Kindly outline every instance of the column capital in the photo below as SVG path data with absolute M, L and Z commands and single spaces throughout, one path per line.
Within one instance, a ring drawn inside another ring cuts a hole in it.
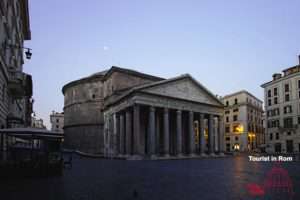
M 200 119 L 203 119 L 205 114 L 203 113 L 199 113 L 200 117 Z
M 181 114 L 183 112 L 181 110 L 177 110 L 176 112 L 177 114 Z

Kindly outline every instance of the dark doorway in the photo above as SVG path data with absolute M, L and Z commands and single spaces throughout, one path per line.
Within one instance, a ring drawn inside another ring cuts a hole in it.
M 281 143 L 276 143 L 275 146 L 275 151 L 276 153 L 280 153 L 281 151 Z
M 229 152 L 230 152 L 230 144 L 228 142 L 226 145 L 226 151 Z
M 287 153 L 292 153 L 293 151 L 293 140 L 287 140 L 286 143 L 287 149 Z

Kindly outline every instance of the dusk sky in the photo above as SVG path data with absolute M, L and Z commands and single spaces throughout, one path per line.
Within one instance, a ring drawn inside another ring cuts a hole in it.
M 24 71 L 33 74 L 34 110 L 39 118 L 44 119 L 46 126 L 50 128 L 49 116 L 52 110 L 63 112 L 64 99 L 61 90 L 62 86 L 71 81 L 114 66 L 129 68 L 154 75 L 169 78 L 186 73 L 190 74 L 215 94 L 224 95 L 244 89 L 263 100 L 263 90 L 259 85 L 270 80 L 273 73 L 279 72 L 288 67 L 298 64 L 298 54 L 300 54 L 300 38 L 299 15 L 300 1 L 294 0 L 284 1 L 262 0 L 226 0 L 222 1 L 204 0 L 189 1 L 163 0 L 152 1 L 140 0 L 87 0 L 83 1 L 65 0 L 29 0 L 32 40 L 26 42 L 25 46 L 32 48 L 33 55 L 31 60 L 25 60 Z

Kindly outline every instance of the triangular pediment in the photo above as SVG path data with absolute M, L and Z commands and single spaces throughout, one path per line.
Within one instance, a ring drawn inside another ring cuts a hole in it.
M 213 105 L 218 106 L 223 106 L 223 104 L 209 91 L 208 90 L 189 75 L 184 75 L 173 79 L 169 79 L 162 81 L 159 82 L 143 88 L 140 88 L 140 91 L 146 92 L 152 94 L 187 100 L 190 101 Z

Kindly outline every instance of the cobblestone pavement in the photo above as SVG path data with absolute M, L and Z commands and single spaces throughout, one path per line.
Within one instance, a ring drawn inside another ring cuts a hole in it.
M 7 200 L 13 199 L 46 200 L 59 200 L 63 199 L 72 200 L 104 200 L 108 199 L 125 200 L 133 199 L 146 200 L 179 200 L 188 199 L 207 200 L 230 199 L 281 199 L 280 194 L 275 194 L 259 196 L 251 196 L 247 187 L 248 184 L 253 184 L 262 185 L 268 174 L 274 165 L 274 163 L 249 162 L 247 157 L 241 156 L 242 157 L 219 158 L 212 158 L 193 160 L 141 161 L 107 160 L 75 157 L 73 160 L 73 168 L 65 171 L 63 177 L 58 177 L 34 179 L 0 180 L 0 199 Z M 282 164 L 282 168 L 287 170 L 291 179 L 294 193 L 292 199 L 300 199 L 300 162 L 291 162 Z

